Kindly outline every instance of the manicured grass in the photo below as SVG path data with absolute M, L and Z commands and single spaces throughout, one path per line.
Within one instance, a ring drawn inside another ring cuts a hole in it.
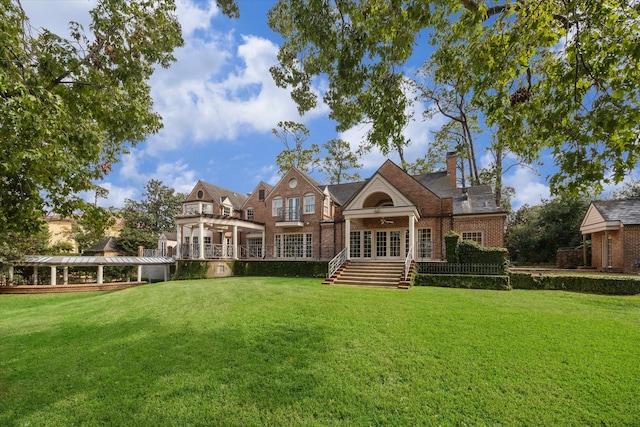
M 578 294 L 553 291 L 488 291 L 419 287 L 409 291 L 323 286 L 318 279 L 231 278 L 225 279 L 160 283 L 109 293 L 0 296 L 0 425 L 223 425 L 227 426 L 370 425 L 445 425 L 566 426 L 589 425 L 628 426 L 640 424 L 640 298 Z

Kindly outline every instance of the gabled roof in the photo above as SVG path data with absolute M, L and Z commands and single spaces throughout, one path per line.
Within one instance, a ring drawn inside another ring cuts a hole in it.
M 304 172 L 294 166 L 289 169 L 272 189 L 273 190 L 277 189 L 280 185 L 287 185 L 284 183 L 289 181 L 288 177 L 292 174 L 298 174 L 301 178 L 305 180 L 322 195 L 324 186 Z M 270 198 L 274 191 L 270 191 L 266 196 L 265 200 Z
M 619 221 L 626 225 L 635 225 L 640 224 L 640 199 L 621 199 L 619 200 L 601 200 L 593 201 L 592 204 L 602 216 L 605 221 Z
M 596 200 L 591 203 L 581 223 L 580 230 L 582 234 L 587 234 L 614 230 L 618 230 L 624 225 L 636 225 L 640 224 L 640 199 L 620 199 L 618 200 Z
M 265 191 L 266 189 L 265 199 L 268 194 L 272 191 L 274 187 L 271 185 L 263 181 L 260 181 L 256 186 L 253 191 L 249 194 L 243 204 L 242 209 L 244 209 L 247 203 L 260 188 L 260 187 L 264 187 Z
M 160 237 L 164 236 L 166 240 L 171 241 L 177 241 L 177 233 L 175 232 L 165 232 L 167 231 L 160 233 Z
M 360 181 L 358 182 L 345 183 L 339 184 L 335 184 L 327 185 L 329 191 L 332 197 L 343 207 L 349 199 L 365 185 L 367 181 Z
M 207 182 L 200 180 L 199 182 L 202 186 L 209 194 L 216 203 L 221 204 L 224 198 L 228 197 L 234 209 L 241 209 L 248 196 L 244 194 L 234 192 L 234 191 L 223 188 Z
M 84 251 L 85 252 L 117 252 L 121 249 L 118 246 L 116 238 L 112 236 L 109 236 L 100 241 Z

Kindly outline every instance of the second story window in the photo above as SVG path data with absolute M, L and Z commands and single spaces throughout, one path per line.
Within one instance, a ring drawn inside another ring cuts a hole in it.
M 223 215 L 228 216 L 232 215 L 231 214 L 231 208 L 227 206 L 224 206 L 223 209 Z
M 260 189 L 259 191 L 258 189 L 258 200 L 260 201 L 264 201 L 265 199 L 265 191 L 264 189 Z
M 253 221 L 254 219 L 254 209 L 252 208 L 247 208 L 246 213 L 246 219 L 249 220 Z
M 305 195 L 304 198 L 304 214 L 311 214 L 315 213 L 315 196 L 313 195 Z
M 283 200 L 280 198 L 274 198 L 272 202 L 272 216 L 277 216 L 281 215 L 283 206 Z
M 325 217 L 330 217 L 330 199 L 329 197 L 325 197 L 323 203 L 323 213 Z

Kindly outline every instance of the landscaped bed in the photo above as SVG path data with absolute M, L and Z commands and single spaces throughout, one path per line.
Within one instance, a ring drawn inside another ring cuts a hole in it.
M 318 279 L 238 278 L 160 283 L 108 293 L 37 295 L 0 295 L 0 425 L 502 425 L 640 425 L 640 363 L 640 296 L 609 296 L 551 291 L 495 291 L 423 287 L 406 292 L 396 290 L 322 286 Z

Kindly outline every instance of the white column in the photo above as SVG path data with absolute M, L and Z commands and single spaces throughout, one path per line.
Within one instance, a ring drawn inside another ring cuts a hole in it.
M 232 236 L 233 244 L 233 259 L 238 259 L 238 230 L 237 225 L 233 225 L 233 233 L 232 231 L 233 238 Z
M 264 230 L 262 232 L 262 258 L 265 258 L 266 256 L 266 234 Z
M 68 284 L 68 266 L 64 266 L 63 269 L 63 284 L 66 285 Z
M 182 227 L 181 225 L 177 225 L 177 239 L 176 252 L 174 255 L 176 259 L 180 259 L 181 257 L 182 237 Z
M 140 282 L 142 281 L 142 265 L 138 265 L 137 268 L 137 281 Z
M 345 239 L 346 259 L 350 261 L 350 219 L 346 218 L 345 221 Z
M 199 259 L 203 259 L 205 258 L 204 253 L 204 224 L 201 219 L 199 222 Z
M 12 265 L 10 265 L 8 271 L 8 284 L 11 285 L 13 284 L 14 276 L 14 266 Z
M 413 248 L 412 255 L 412 259 L 415 259 L 415 217 L 413 213 L 411 213 L 408 218 L 409 222 L 409 243 L 411 248 Z
M 103 282 L 103 265 L 98 265 L 97 268 L 97 282 L 98 284 L 102 284 Z
M 56 281 L 57 279 L 56 274 L 57 276 L 57 270 L 55 266 L 51 266 L 50 269 L 51 273 L 50 276 L 50 285 L 56 285 Z
M 33 279 L 33 284 L 36 285 L 38 284 L 38 267 L 36 266 L 34 266 Z

